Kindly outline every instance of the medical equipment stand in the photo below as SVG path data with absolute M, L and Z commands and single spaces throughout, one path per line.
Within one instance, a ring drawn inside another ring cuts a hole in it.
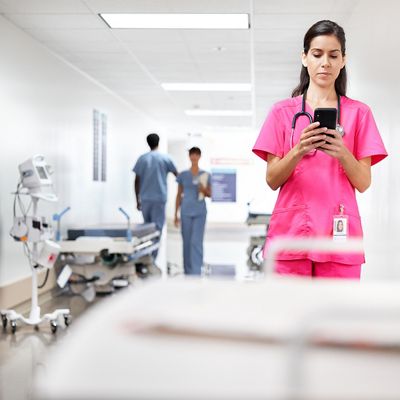
M 16 333 L 17 321 L 20 320 L 26 324 L 37 326 L 47 319 L 50 323 L 51 330 L 54 334 L 57 330 L 59 317 L 63 315 L 65 324 L 67 327 L 70 323 L 71 318 L 69 309 L 58 309 L 50 313 L 45 314 L 42 318 L 40 315 L 40 308 L 38 304 L 37 270 L 39 266 L 38 264 L 32 265 L 31 261 L 30 264 L 32 275 L 32 284 L 31 307 L 30 313 L 27 319 L 23 315 L 18 313 L 14 310 L 1 310 L 1 315 L 3 328 L 5 329 L 9 320 L 12 333 Z M 32 196 L 33 210 L 33 216 L 37 217 L 37 206 L 39 199 Z M 32 258 L 37 260 L 38 254 L 38 244 L 36 241 L 33 245 Z
M 48 252 L 44 256 L 48 265 L 41 265 L 40 262 L 44 262 L 40 257 L 38 249 L 38 243 L 42 242 L 45 249 L 46 242 L 40 238 L 32 241 L 32 252 L 28 256 L 32 274 L 31 310 L 28 319 L 14 310 L 0 310 L 3 329 L 6 329 L 9 320 L 12 333 L 16 333 L 17 321 L 20 320 L 26 324 L 38 327 L 39 324 L 46 320 L 50 322 L 51 332 L 56 333 L 58 325 L 58 321 L 60 317 L 64 317 L 64 322 L 67 327 L 70 323 L 71 317 L 69 309 L 57 309 L 51 313 L 47 313 L 42 318 L 40 315 L 40 308 L 38 304 L 38 286 L 37 271 L 39 267 L 44 267 L 51 268 L 57 257 L 59 250 L 59 246 L 51 242 L 47 242 Z M 38 202 L 40 198 L 51 201 L 56 201 L 56 196 L 48 196 L 33 192 L 27 191 L 31 197 L 33 206 L 33 214 L 32 219 L 37 218 Z M 36 159 L 40 162 L 44 162 L 44 158 L 37 158 L 33 157 L 33 163 Z M 16 196 L 20 194 L 19 189 L 17 189 Z M 29 239 L 28 235 L 25 242 Z

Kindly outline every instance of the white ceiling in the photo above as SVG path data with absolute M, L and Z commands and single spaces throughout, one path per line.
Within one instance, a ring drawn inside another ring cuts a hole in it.
M 303 36 L 308 27 L 320 19 L 331 19 L 345 25 L 358 1 L 352 0 L 201 0 L 0 0 L 0 13 L 13 23 L 79 69 L 85 72 L 133 105 L 167 127 L 173 127 L 177 132 L 200 131 L 208 126 L 229 126 L 258 127 L 271 104 L 281 98 L 289 96 L 298 79 L 300 68 L 300 56 Z M 184 13 L 250 13 L 251 30 L 110 30 L 97 14 L 122 12 L 153 13 L 171 12 Z M 253 83 L 253 92 L 166 92 L 159 85 L 165 82 L 226 82 Z M 253 109 L 255 117 L 187 117 L 183 110 L 191 108 L 214 109 Z

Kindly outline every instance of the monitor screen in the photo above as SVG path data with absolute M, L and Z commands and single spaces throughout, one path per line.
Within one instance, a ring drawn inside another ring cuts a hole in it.
M 48 180 L 49 179 L 46 172 L 45 168 L 41 166 L 37 166 L 36 169 L 39 175 L 40 179 Z

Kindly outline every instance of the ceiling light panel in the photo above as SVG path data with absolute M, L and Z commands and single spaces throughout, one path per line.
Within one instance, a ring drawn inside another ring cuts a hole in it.
M 100 15 L 110 28 L 117 29 L 249 29 L 249 14 L 163 14 L 129 14 L 105 13 Z

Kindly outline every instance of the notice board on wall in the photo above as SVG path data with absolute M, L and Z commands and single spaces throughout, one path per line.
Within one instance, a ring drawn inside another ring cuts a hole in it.
M 213 202 L 236 202 L 236 169 L 227 168 L 223 169 L 211 169 L 211 175 L 212 196 L 211 198 Z

